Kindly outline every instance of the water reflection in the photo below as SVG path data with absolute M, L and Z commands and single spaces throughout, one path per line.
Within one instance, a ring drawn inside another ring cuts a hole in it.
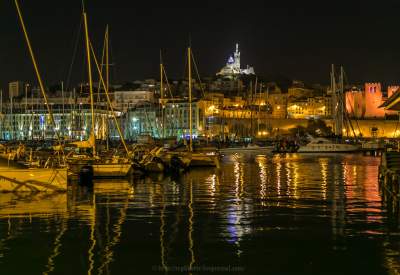
M 83 274 L 118 274 L 134 268 L 140 273 L 145 274 L 155 271 L 163 273 L 174 273 L 173 267 L 187 267 L 185 274 L 209 274 L 194 269 L 203 266 L 243 266 L 249 269 L 259 269 L 271 273 L 289 272 L 311 273 L 311 268 L 304 263 L 313 262 L 312 272 L 322 273 L 328 262 L 334 262 L 333 272 L 342 273 L 357 271 L 397 272 L 400 261 L 396 252 L 400 246 L 399 226 L 384 209 L 376 180 L 379 160 L 371 157 L 344 155 L 307 155 L 288 154 L 273 156 L 255 156 L 252 160 L 236 158 L 222 164 L 221 170 L 210 169 L 194 170 L 177 179 L 158 175 L 151 178 L 136 179 L 132 182 L 114 181 L 96 182 L 93 191 L 74 187 L 68 194 L 0 194 L 0 271 L 4 274 L 50 274 L 63 273 L 68 266 L 68 273 Z M 25 265 L 17 265 L 25 251 L 35 250 L 36 256 L 35 260 L 25 257 Z M 289 266 L 285 264 L 289 258 L 293 263 Z

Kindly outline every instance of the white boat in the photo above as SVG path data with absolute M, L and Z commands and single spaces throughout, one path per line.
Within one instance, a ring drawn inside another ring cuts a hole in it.
M 0 167 L 0 192 L 51 192 L 58 191 L 62 192 L 67 191 L 67 168 L 29 168 L 23 169 L 8 167 Z
M 266 154 L 271 153 L 274 149 L 274 147 L 272 146 L 261 146 L 255 145 L 249 144 L 251 145 L 240 147 L 231 147 L 219 149 L 219 152 L 222 154 L 244 153 L 251 153 Z
M 308 144 L 301 146 L 300 147 L 297 152 L 300 153 L 318 153 L 322 152 L 324 153 L 331 152 L 335 153 L 336 152 L 352 152 L 357 151 L 361 148 L 360 147 L 356 145 L 348 144 L 336 143 L 324 138 L 312 138 L 310 142 Z

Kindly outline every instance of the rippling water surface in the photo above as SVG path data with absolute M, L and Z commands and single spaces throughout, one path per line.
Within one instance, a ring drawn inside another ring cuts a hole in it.
M 0 274 L 203 274 L 236 274 L 397 274 L 400 270 L 400 239 L 397 218 L 382 201 L 377 181 L 379 158 L 350 155 L 304 155 L 293 154 L 278 156 L 226 156 L 220 170 L 208 169 L 194 170 L 178 179 L 159 176 L 127 182 L 109 181 L 96 182 L 93 192 L 76 187 L 66 194 L 0 194 Z

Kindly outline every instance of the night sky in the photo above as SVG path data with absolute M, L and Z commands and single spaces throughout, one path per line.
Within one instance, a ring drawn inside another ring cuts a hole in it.
M 400 83 L 399 9 L 400 5 L 393 1 L 330 1 L 335 5 L 327 6 L 328 1 L 220 1 L 107 1 L 85 1 L 89 19 L 90 36 L 99 52 L 106 24 L 110 24 L 114 82 L 122 82 L 158 76 L 159 64 L 159 49 L 162 48 L 167 72 L 170 78 L 181 78 L 184 74 L 185 52 L 190 36 L 193 50 L 202 76 L 214 75 L 226 62 L 227 57 L 234 51 L 235 43 L 239 43 L 242 56 L 242 66 L 253 65 L 257 74 L 269 78 L 281 76 L 313 83 L 329 83 L 330 63 L 343 64 L 350 83 L 379 81 L 388 84 Z M 62 80 L 66 83 L 81 20 L 81 0 L 56 1 L 38 0 L 19 0 L 46 86 Z M 32 66 L 22 34 L 13 0 L 1 0 L 0 5 L 0 85 L 4 87 L 9 81 L 18 80 L 35 81 Z M 85 80 L 82 43 L 79 39 L 78 49 L 70 80 L 72 84 Z

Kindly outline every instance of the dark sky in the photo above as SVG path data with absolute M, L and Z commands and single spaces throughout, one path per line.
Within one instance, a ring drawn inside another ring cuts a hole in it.
M 283 75 L 308 82 L 329 83 L 330 63 L 343 64 L 350 82 L 380 81 L 385 84 L 400 83 L 399 8 L 395 1 L 330 1 L 331 7 L 328 1 L 226 1 L 220 0 L 204 1 L 107 1 L 93 0 L 86 3 L 89 20 L 90 34 L 97 50 L 101 50 L 103 33 L 106 23 L 110 25 L 113 62 L 113 78 L 119 82 L 158 76 L 159 51 L 162 47 L 168 75 L 172 78 L 184 76 L 185 51 L 190 33 L 194 53 L 202 76 L 213 75 L 226 61 L 236 42 L 240 43 L 243 67 L 247 64 L 253 65 L 257 73 L 262 76 Z M 67 79 L 81 18 L 81 0 L 19 0 L 46 85 Z M 33 70 L 19 23 L 13 0 L 1 0 L 0 5 L 0 85 L 4 87 L 11 80 L 35 80 Z M 75 83 L 84 79 L 82 43 L 79 44 L 71 81 Z

